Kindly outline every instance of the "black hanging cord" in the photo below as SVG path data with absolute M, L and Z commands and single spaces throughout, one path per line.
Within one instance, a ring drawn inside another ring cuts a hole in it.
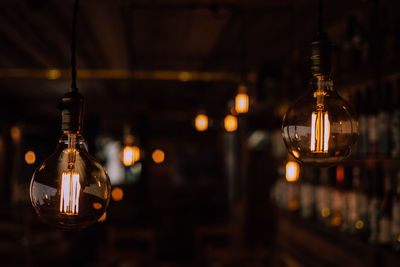
M 240 61 L 241 81 L 242 83 L 246 83 L 246 15 L 243 11 L 242 14 L 242 25 L 240 37 L 241 38 L 240 47 Z
M 323 13 L 322 15 L 323 11 L 323 0 L 318 0 L 318 34 L 321 36 L 323 33 Z
M 71 73 L 72 77 L 71 88 L 72 91 L 78 91 L 78 89 L 76 83 L 76 76 L 77 78 L 76 69 L 76 31 L 77 17 L 79 2 L 79 0 L 75 0 L 74 6 L 72 23 L 71 48 Z

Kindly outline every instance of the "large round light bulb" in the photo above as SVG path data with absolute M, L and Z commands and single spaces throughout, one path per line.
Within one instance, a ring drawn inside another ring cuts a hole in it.
M 299 99 L 289 108 L 284 116 L 282 127 L 282 132 L 284 141 L 290 153 L 298 160 L 304 163 L 309 163 L 317 165 L 332 165 L 337 163 L 349 156 L 357 140 L 359 134 L 358 123 L 353 114 L 347 102 L 340 97 L 333 88 L 333 84 L 331 80 L 325 76 L 314 76 L 310 84 L 310 90 Z
M 67 229 L 80 229 L 94 224 L 105 212 L 110 200 L 110 193 L 111 187 L 109 178 L 106 170 L 86 151 L 84 140 L 81 135 L 73 134 L 65 134 L 61 136 L 56 151 L 37 168 L 33 175 L 30 186 L 30 194 L 32 205 L 39 216 L 46 222 L 51 225 Z

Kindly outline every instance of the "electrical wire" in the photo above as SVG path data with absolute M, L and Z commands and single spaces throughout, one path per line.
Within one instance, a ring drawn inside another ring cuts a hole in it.
M 76 32 L 77 16 L 78 12 L 79 0 L 75 0 L 73 13 L 72 24 L 71 46 L 71 74 L 72 78 L 71 87 L 71 91 L 78 91 L 78 89 L 76 83 L 77 74 L 76 73 Z
M 323 0 L 318 0 L 318 34 L 321 35 L 323 34 L 323 13 L 322 15 L 323 11 Z

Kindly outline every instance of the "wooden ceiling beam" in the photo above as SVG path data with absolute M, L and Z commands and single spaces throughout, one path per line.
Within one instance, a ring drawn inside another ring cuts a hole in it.
M 201 71 L 175 70 L 140 70 L 118 69 L 78 69 L 77 72 L 78 76 L 78 80 L 142 80 L 169 81 L 192 82 L 236 82 L 240 81 L 240 74 L 236 72 L 214 71 Z M 51 80 L 70 79 L 71 74 L 69 69 L 0 69 L 0 79 L 28 79 Z M 253 72 L 248 72 L 247 77 L 248 81 L 252 83 L 256 82 L 257 75 Z

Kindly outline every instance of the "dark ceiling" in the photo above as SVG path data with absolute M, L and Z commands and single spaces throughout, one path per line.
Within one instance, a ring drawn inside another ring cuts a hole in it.
M 89 114 L 95 114 L 103 120 L 132 120 L 140 114 L 162 121 L 187 122 L 200 107 L 213 114 L 224 113 L 229 100 L 234 94 L 242 69 L 251 74 L 250 81 L 256 85 L 265 66 L 276 65 L 282 81 L 293 67 L 289 65 L 299 49 L 306 49 L 316 30 L 316 0 L 194 0 L 190 1 L 176 0 L 155 1 L 115 0 L 81 0 L 78 18 L 77 52 L 78 72 L 78 85 L 87 100 L 87 110 Z M 70 36 L 73 0 L 2 0 L 0 4 L 0 94 L 3 102 L 13 103 L 25 112 L 55 118 L 58 114 L 56 108 L 57 102 L 69 87 Z M 333 25 L 367 2 L 362 0 L 326 1 L 325 12 L 326 24 L 335 30 Z M 49 74 L 49 70 L 56 70 L 54 75 Z

